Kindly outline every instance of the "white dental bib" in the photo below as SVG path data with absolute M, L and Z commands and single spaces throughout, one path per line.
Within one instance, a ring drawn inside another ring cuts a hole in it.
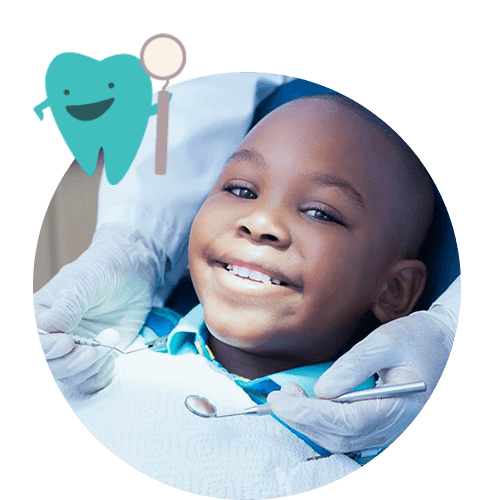
M 328 484 L 359 468 L 358 464 L 341 454 L 307 462 L 307 458 L 318 456 L 308 445 L 270 416 L 260 417 L 238 417 L 218 419 L 204 419 L 191 414 L 184 406 L 184 398 L 191 393 L 206 396 L 222 412 L 241 409 L 254 404 L 245 392 L 226 375 L 202 356 L 191 354 L 176 356 L 148 351 L 118 357 L 116 361 L 116 374 L 114 382 L 107 388 L 93 395 L 86 395 L 62 389 L 67 401 L 83 423 L 101 443 L 120 458 L 141 472 L 163 483 L 189 492 L 218 498 L 237 499 L 265 499 L 297 494 Z

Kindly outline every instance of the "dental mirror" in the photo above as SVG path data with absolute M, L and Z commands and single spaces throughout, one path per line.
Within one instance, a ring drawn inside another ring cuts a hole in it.
M 166 81 L 162 89 L 158 94 L 157 125 L 155 167 L 155 174 L 160 175 L 166 175 L 168 131 L 168 124 L 170 93 L 165 90 L 169 83 L 169 80 L 180 74 L 184 67 L 186 62 L 186 52 L 184 46 L 176 37 L 166 34 L 158 34 L 148 39 L 144 44 L 141 50 L 140 58 L 143 69 L 152 78 Z
M 197 416 L 205 418 L 219 418 L 240 415 L 267 415 L 272 414 L 271 405 L 259 405 L 250 407 L 240 411 L 222 414 L 218 414 L 215 405 L 205 398 L 197 395 L 188 395 L 185 400 L 185 405 L 187 409 Z
M 365 390 L 356 391 L 342 395 L 328 401 L 343 403 L 348 403 L 365 400 L 404 396 L 408 394 L 422 392 L 426 391 L 427 387 L 425 381 L 418 381 L 404 384 L 383 386 Z M 217 418 L 241 415 L 254 415 L 259 416 L 273 414 L 271 404 L 266 404 L 253 406 L 240 411 L 222 414 L 218 414 L 215 405 L 205 398 L 197 395 L 188 395 L 185 400 L 185 405 L 187 409 L 197 416 L 205 418 Z
M 191 395 L 186 397 L 185 401 L 185 405 L 187 409 L 196 415 L 205 418 L 216 417 L 217 413 L 216 407 L 207 399 L 203 397 L 195 395 Z

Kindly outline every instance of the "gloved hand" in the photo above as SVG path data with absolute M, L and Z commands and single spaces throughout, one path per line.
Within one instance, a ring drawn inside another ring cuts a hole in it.
M 48 335 L 39 335 L 40 341 L 50 369 L 55 379 L 64 384 L 85 393 L 93 393 L 106 387 L 112 380 L 114 368 L 114 363 L 117 351 L 103 347 L 93 347 L 75 344 L 72 338 L 68 334 L 55 333 Z M 111 347 L 115 347 L 119 339 L 118 331 L 111 329 L 106 329 L 95 338 L 104 345 Z
M 448 358 L 454 331 L 450 323 L 442 313 L 449 314 L 438 306 L 434 310 L 417 312 L 407 317 L 392 321 L 378 328 L 336 361 L 330 369 L 319 379 L 314 388 L 317 398 L 332 398 L 351 391 L 375 373 L 379 375 L 378 386 L 425 380 L 428 388 L 426 392 L 400 397 L 343 404 L 308 397 L 297 384 L 287 384 L 280 390 L 272 393 L 267 397 L 276 415 L 297 430 L 331 452 L 351 452 L 388 446 L 404 431 L 423 407 L 437 384 Z
M 35 314 L 38 328 L 50 332 L 64 332 L 48 340 L 48 336 L 40 336 L 49 361 L 57 359 L 57 369 L 53 370 L 55 377 L 61 379 L 81 373 L 81 377 L 94 371 L 103 357 L 94 358 L 97 349 L 81 346 L 75 346 L 69 334 L 92 338 L 105 329 L 112 327 L 121 333 L 116 345 L 121 349 L 125 349 L 134 341 L 149 311 L 153 289 L 160 269 L 160 260 L 139 237 L 138 233 L 124 228 L 104 226 L 96 235 L 92 244 L 77 260 L 66 266 L 45 286 L 34 295 Z M 109 370 L 112 362 L 111 358 L 100 369 Z

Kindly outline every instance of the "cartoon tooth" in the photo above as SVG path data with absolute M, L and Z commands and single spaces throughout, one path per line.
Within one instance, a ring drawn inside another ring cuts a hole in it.
M 112 56 L 101 61 L 76 53 L 64 53 L 55 57 L 49 66 L 46 76 L 46 87 L 47 99 L 33 109 L 42 121 L 44 108 L 50 107 L 57 125 L 66 143 L 80 165 L 87 174 L 92 176 L 95 171 L 99 152 L 103 148 L 106 177 L 111 185 L 117 184 L 124 176 L 130 167 L 137 153 L 146 129 L 149 117 L 157 113 L 157 105 L 152 105 L 152 84 L 150 78 L 143 70 L 139 58 L 126 54 Z

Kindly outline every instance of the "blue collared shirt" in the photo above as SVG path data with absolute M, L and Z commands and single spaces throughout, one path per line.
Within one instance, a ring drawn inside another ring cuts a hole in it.
M 165 346 L 165 351 L 172 355 L 178 355 L 190 353 L 198 354 L 203 356 L 232 378 L 234 382 L 244 390 L 255 403 L 260 404 L 266 403 L 269 392 L 279 390 L 286 382 L 294 382 L 301 386 L 310 397 L 314 396 L 313 386 L 322 374 L 331 367 L 333 361 L 325 362 L 313 365 L 298 367 L 251 380 L 229 373 L 215 358 L 208 345 L 209 337 L 209 332 L 204 322 L 204 314 L 202 306 L 198 305 L 183 317 L 170 309 L 165 308 L 152 310 L 146 319 L 145 324 L 141 332 L 147 342 L 154 340 L 159 337 L 168 336 Z M 301 439 L 322 456 L 332 455 L 329 451 L 321 447 L 273 415 L 278 421 Z M 375 379 L 371 377 L 354 390 L 361 390 L 375 387 Z

